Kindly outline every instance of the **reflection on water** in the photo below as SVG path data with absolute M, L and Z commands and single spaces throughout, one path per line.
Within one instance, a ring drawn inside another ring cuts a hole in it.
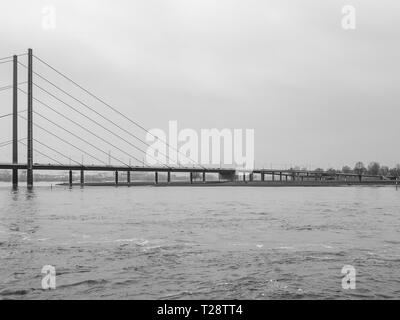
M 135 299 L 156 298 L 179 299 L 236 299 L 371 298 L 398 298 L 400 293 L 400 192 L 393 187 L 325 187 L 321 188 L 179 187 L 164 188 L 152 187 L 97 187 L 73 188 L 48 186 L 31 189 L 21 188 L 16 191 L 8 187 L 0 188 L 0 298 L 46 299 L 69 298 L 110 298 Z M 57 290 L 47 291 L 41 289 L 41 270 L 44 265 L 55 265 L 57 274 Z M 357 271 L 357 290 L 343 291 L 341 285 L 343 265 L 353 265 Z

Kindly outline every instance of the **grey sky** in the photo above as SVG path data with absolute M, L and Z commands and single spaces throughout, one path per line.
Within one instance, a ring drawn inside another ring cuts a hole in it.
M 317 0 L 287 1 L 188 0 L 104 1 L 95 0 L 75 1 L 16 1 L 3 3 L 0 15 L 0 57 L 22 52 L 31 46 L 35 53 L 148 128 L 167 128 L 168 120 L 178 120 L 180 128 L 255 128 L 256 166 L 308 165 L 326 167 L 340 167 L 361 160 L 367 163 L 374 160 L 390 165 L 400 163 L 400 153 L 397 145 L 399 130 L 400 74 L 399 15 L 400 3 L 394 0 L 324 1 Z M 348 4 L 355 6 L 357 15 L 357 30 L 343 30 L 341 26 L 342 6 Z M 56 28 L 48 31 L 42 28 L 43 8 L 47 5 L 54 5 L 56 12 Z M 0 85 L 9 84 L 10 69 L 0 67 Z M 0 134 L 6 140 L 10 135 L 9 126 L 1 121 Z M 9 110 L 5 98 L 1 96 L 1 115 Z M 0 160 L 8 156 L 3 153 Z

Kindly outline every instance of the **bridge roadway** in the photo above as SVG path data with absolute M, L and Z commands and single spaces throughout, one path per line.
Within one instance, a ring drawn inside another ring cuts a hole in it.
M 125 166 L 110 166 L 88 165 L 65 165 L 43 164 L 33 164 L 33 170 L 68 171 L 72 170 L 73 171 L 118 171 L 125 172 L 129 171 L 134 172 L 134 171 L 141 172 L 179 172 L 186 173 L 193 172 L 200 173 L 204 172 L 209 173 L 235 173 L 235 169 L 213 168 L 207 168 L 177 167 L 161 167 Z M 0 164 L 0 169 L 11 169 L 26 170 L 28 165 L 24 164 Z
M 236 169 L 228 168 L 204 168 L 182 167 L 162 167 L 124 166 L 108 166 L 90 165 L 46 164 L 41 164 L 35 163 L 32 170 L 68 171 L 70 170 L 75 171 L 121 171 L 125 172 L 128 171 L 151 172 L 191 172 L 224 173 L 233 173 L 237 171 Z M 305 175 L 303 176 L 311 175 L 333 176 L 337 175 L 351 177 L 357 177 L 360 175 L 355 173 L 350 173 L 321 171 L 306 170 L 284 169 L 253 169 L 255 170 L 245 172 L 260 174 L 274 174 L 278 175 L 281 173 L 285 175 Z M 23 170 L 27 170 L 27 164 L 22 164 L 0 163 L 0 170 L 10 170 L 14 169 Z M 379 178 L 382 176 L 363 174 L 362 177 Z
M 55 164 L 39 164 L 35 163 L 32 168 L 35 170 L 52 170 L 56 171 L 71 170 L 100 171 L 140 171 L 144 172 L 147 171 L 152 172 L 156 171 L 165 172 L 169 171 L 178 172 L 202 172 L 204 171 L 212 173 L 227 172 L 236 172 L 236 169 L 228 168 L 204 168 L 182 167 L 155 167 L 147 166 L 149 167 L 139 166 L 111 166 L 89 165 L 69 165 L 65 164 L 61 165 Z M 358 174 L 352 173 L 342 173 L 340 172 L 332 173 L 325 171 L 301 170 L 291 169 L 255 169 L 250 172 L 261 174 L 259 173 L 274 173 L 279 174 L 280 172 L 285 173 L 307 174 L 328 175 L 335 175 L 358 176 Z M 0 169 L 2 170 L 11 169 L 26 170 L 28 165 L 24 164 L 18 164 L 0 163 Z M 363 174 L 364 177 L 379 177 L 374 175 L 369 175 Z
M 162 166 L 164 167 L 126 166 L 115 166 L 85 165 L 40 164 L 36 163 L 33 166 L 33 170 L 48 171 L 78 171 L 82 172 L 87 171 L 102 171 L 125 172 L 167 172 L 186 173 L 216 173 L 222 176 L 234 178 L 237 173 L 236 169 L 228 168 L 216 168 L 172 167 Z M 248 172 L 250 176 L 249 180 L 253 180 L 254 174 L 260 174 L 263 182 L 265 175 L 272 175 L 273 181 L 277 175 L 282 181 L 282 176 L 293 178 L 291 179 L 310 177 L 308 178 L 325 177 L 349 177 L 368 178 L 383 179 L 383 176 L 365 174 L 361 175 L 354 173 L 333 173 L 329 172 L 286 169 L 255 169 Z M 0 163 L 0 170 L 8 169 L 27 170 L 27 164 L 5 164 Z

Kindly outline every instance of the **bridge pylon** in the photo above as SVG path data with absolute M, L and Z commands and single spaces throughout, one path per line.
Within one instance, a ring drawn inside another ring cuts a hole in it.
M 27 125 L 27 184 L 28 188 L 33 186 L 33 53 L 32 49 L 28 49 L 28 88 L 27 111 L 27 120 L 28 118 Z
M 14 54 L 13 59 L 13 97 L 12 128 L 13 133 L 12 134 L 13 139 L 12 150 L 12 164 L 18 164 L 18 56 Z M 12 182 L 13 188 L 18 188 L 18 169 L 12 169 Z

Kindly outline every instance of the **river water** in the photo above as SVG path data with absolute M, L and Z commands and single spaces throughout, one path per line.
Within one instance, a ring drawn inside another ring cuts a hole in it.
M 39 186 L 30 191 L 24 188 L 14 192 L 8 187 L 1 186 L 0 194 L 0 299 L 256 299 L 327 299 L 400 298 L 400 191 L 393 187 L 265 187 L 95 187 L 75 188 Z M 41 290 L 42 268 L 45 264 L 56 267 L 56 290 Z M 341 269 L 345 265 L 352 265 L 356 270 L 356 290 L 343 290 Z

